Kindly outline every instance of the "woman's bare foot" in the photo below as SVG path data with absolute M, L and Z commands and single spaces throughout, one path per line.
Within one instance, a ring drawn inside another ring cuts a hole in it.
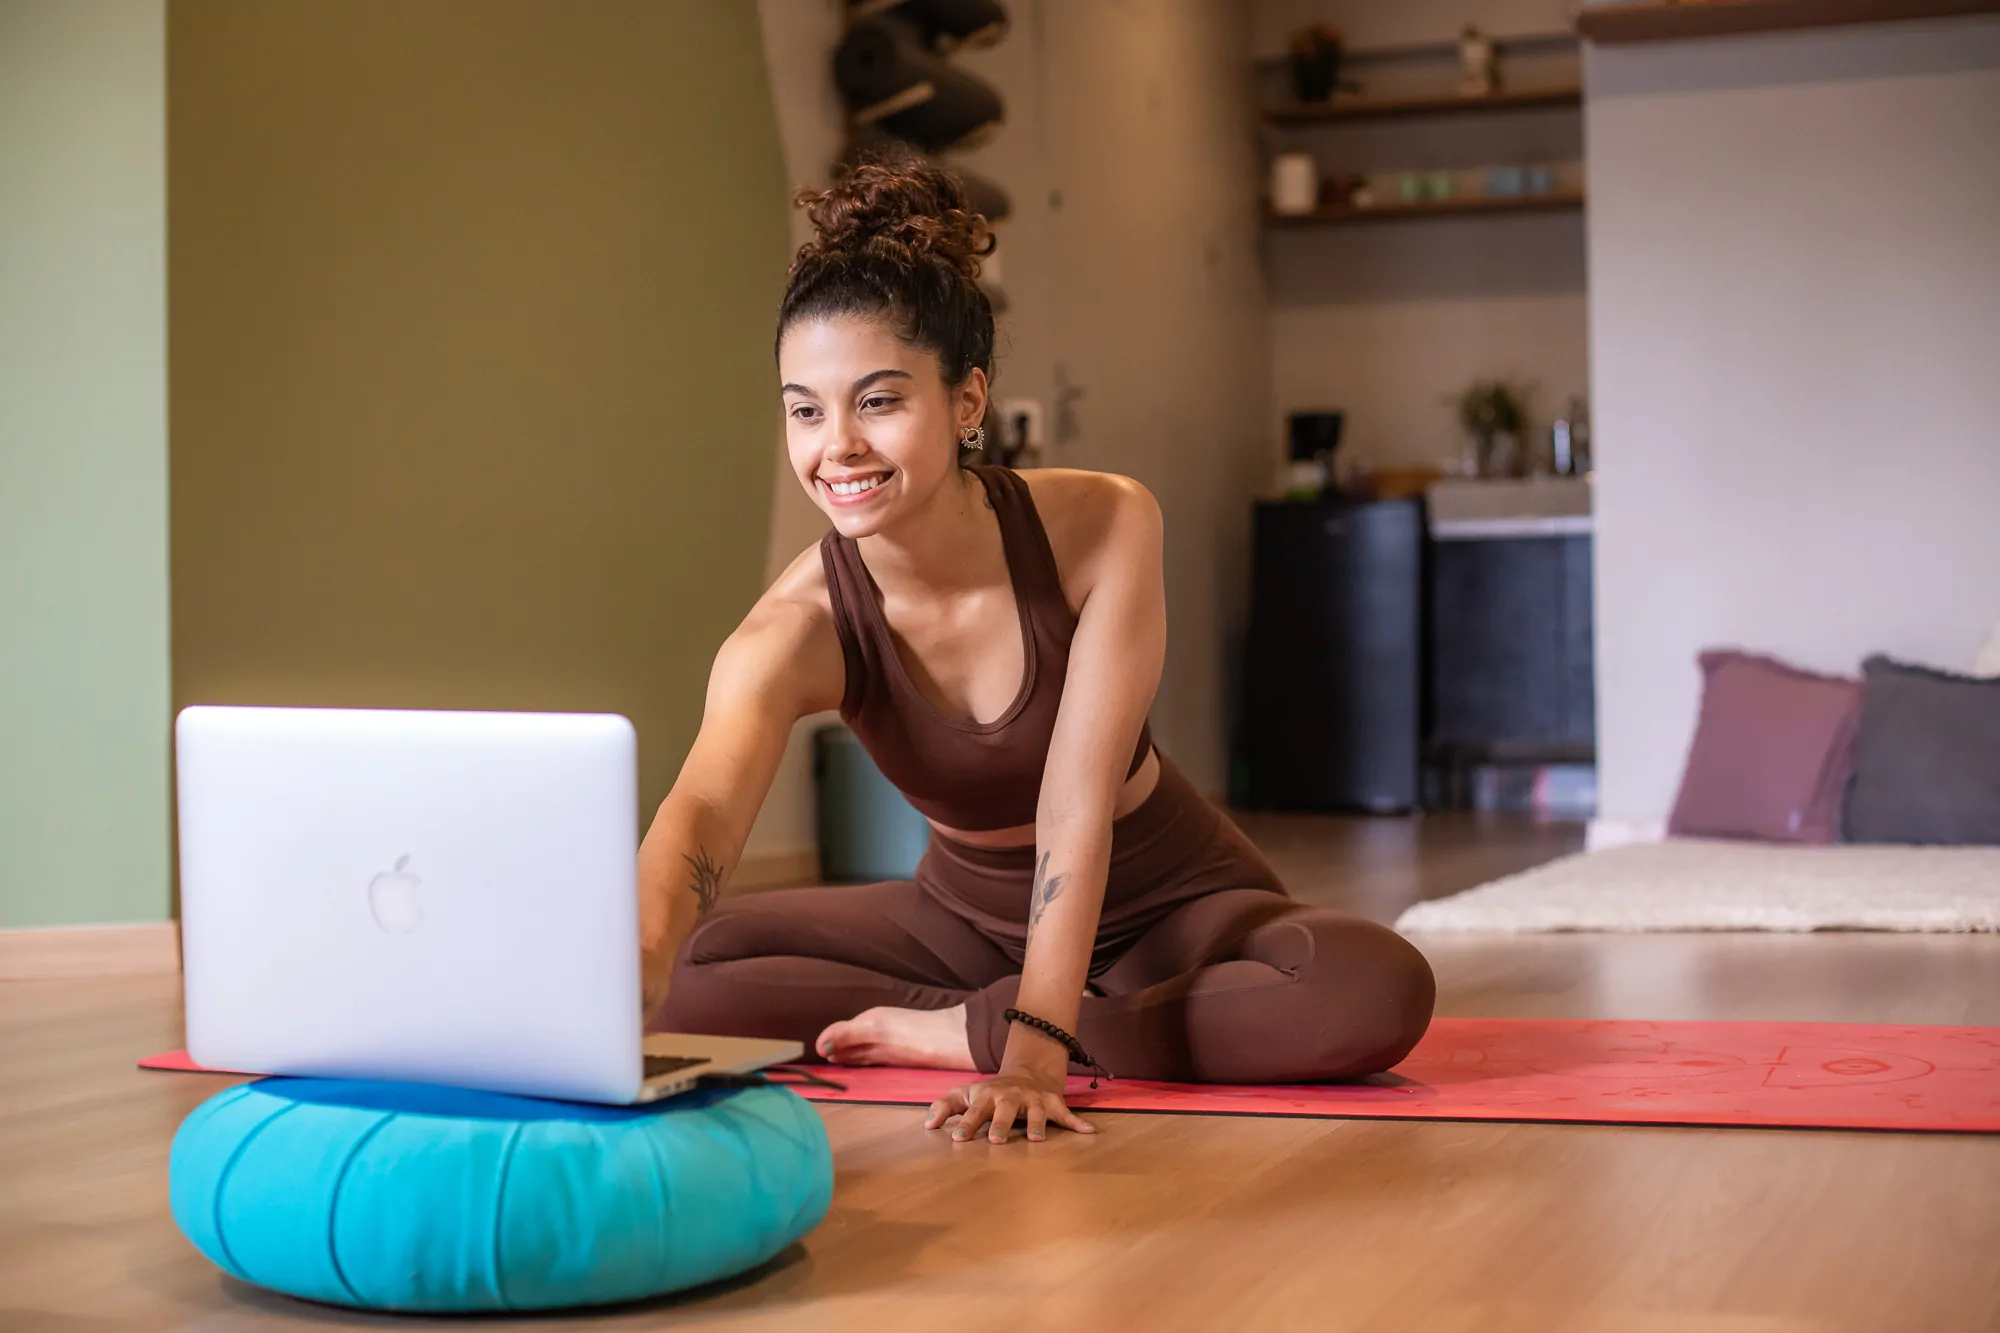
M 870 1008 L 852 1019 L 830 1025 L 819 1036 L 814 1047 L 821 1057 L 835 1063 L 851 1065 L 886 1065 L 968 1071 L 975 1071 L 966 1030 L 966 1011 L 962 1004 L 944 1010 L 929 1011 L 887 1007 Z

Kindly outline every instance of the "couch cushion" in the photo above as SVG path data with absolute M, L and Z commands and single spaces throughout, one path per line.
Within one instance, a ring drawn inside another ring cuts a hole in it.
M 1839 840 L 1841 795 L 1848 779 L 1862 691 L 1859 681 L 1807 672 L 1763 655 L 1713 649 L 1699 658 L 1704 681 L 1699 720 L 1667 831 L 1672 835 L 1757 839 L 1777 842 L 1823 844 Z
M 1865 688 L 1853 783 L 1846 800 L 1845 831 L 1849 841 L 1871 843 L 2000 845 L 2000 680 L 1967 677 L 1876 656 L 1864 663 Z

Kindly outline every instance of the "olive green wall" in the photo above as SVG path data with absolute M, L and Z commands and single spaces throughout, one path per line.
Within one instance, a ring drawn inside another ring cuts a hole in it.
M 0 850 L 0 928 L 81 923 L 163 921 L 168 911 L 168 697 L 163 19 L 161 1 L 0 0 Z
M 710 657 L 762 587 L 777 416 L 769 334 L 788 256 L 785 184 L 754 5 L 688 0 L 174 0 L 168 20 L 174 701 L 622 711 L 638 724 L 646 806 L 662 798 L 695 734 Z

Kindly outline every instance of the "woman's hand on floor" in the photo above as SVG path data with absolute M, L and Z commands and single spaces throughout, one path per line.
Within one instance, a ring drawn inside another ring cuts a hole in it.
M 932 1104 L 924 1128 L 939 1129 L 954 1115 L 960 1118 L 951 1135 L 955 1141 L 968 1141 L 985 1125 L 990 1143 L 1006 1143 L 1017 1119 L 1022 1120 L 1028 1141 L 1044 1141 L 1048 1124 L 1057 1124 L 1079 1133 L 1092 1134 L 1095 1128 L 1066 1107 L 1063 1094 L 1064 1077 L 1060 1074 L 1050 1079 L 1028 1074 L 1003 1072 L 995 1077 L 955 1088 Z

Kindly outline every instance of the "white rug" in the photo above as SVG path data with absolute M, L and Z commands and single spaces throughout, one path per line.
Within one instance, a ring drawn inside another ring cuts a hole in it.
M 1401 915 L 1396 929 L 1411 932 L 1689 931 L 1722 930 L 1804 931 L 1838 929 L 1928 932 L 2000 931 L 2000 848 L 1923 848 L 1867 846 L 1795 847 L 1694 840 L 1674 840 L 1580 854 L 1446 898 L 1417 904 Z

